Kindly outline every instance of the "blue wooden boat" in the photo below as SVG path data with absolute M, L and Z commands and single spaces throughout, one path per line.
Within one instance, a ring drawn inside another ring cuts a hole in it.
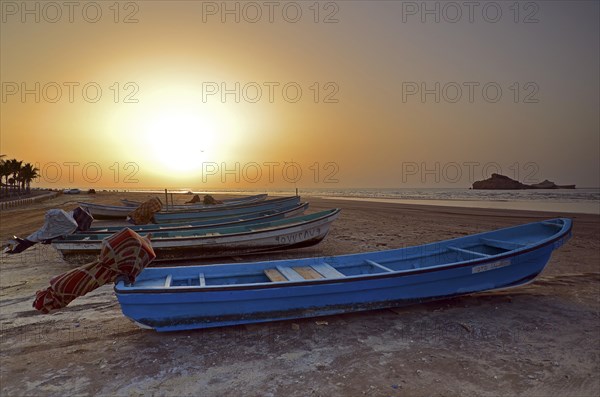
M 169 223 L 161 225 L 154 224 L 144 225 L 126 225 L 99 227 L 93 227 L 87 230 L 78 232 L 75 234 L 100 234 L 115 233 L 126 227 L 138 233 L 143 233 L 174 230 L 187 230 L 195 228 L 214 228 L 256 224 L 276 220 L 298 216 L 303 214 L 309 206 L 309 203 L 301 203 L 296 206 L 284 211 L 274 210 L 270 210 L 262 212 L 228 217 L 178 223 Z
M 477 292 L 518 286 L 531 282 L 545 267 L 553 251 L 566 242 L 571 233 L 571 220 L 562 218 L 518 226 L 420 246 L 362 254 L 253 263 L 145 269 L 132 285 L 120 281 L 114 287 L 124 315 L 143 327 L 163 331 L 194 329 L 309 317 L 395 306 Z
M 325 238 L 333 221 L 338 217 L 340 209 L 333 209 L 296 217 L 268 221 L 256 224 L 215 228 L 194 228 L 187 230 L 169 230 L 152 233 L 151 238 L 152 246 L 159 259 L 163 259 L 187 257 L 194 255 L 202 258 L 230 256 L 306 247 L 317 244 Z M 73 234 L 52 240 L 52 246 L 59 251 L 68 259 L 81 259 L 73 256 L 96 255 L 100 253 L 103 239 L 111 234 Z
M 195 221 L 204 219 L 228 217 L 229 216 L 238 216 L 246 214 L 255 213 L 273 210 L 286 210 L 298 205 L 300 202 L 300 196 L 292 196 L 273 199 L 260 202 L 227 208 L 211 208 L 188 211 L 160 212 L 154 215 L 154 219 L 156 223 L 179 223 L 187 221 Z

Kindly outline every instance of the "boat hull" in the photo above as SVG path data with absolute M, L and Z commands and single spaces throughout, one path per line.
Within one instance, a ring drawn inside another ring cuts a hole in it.
M 387 272 L 380 272 L 308 281 L 276 283 L 260 283 L 237 285 L 220 285 L 200 287 L 182 286 L 167 288 L 143 287 L 144 280 L 135 291 L 120 283 L 116 285 L 115 290 L 125 316 L 140 324 L 161 331 L 172 331 L 311 317 L 382 308 L 446 298 L 460 295 L 519 286 L 532 281 L 544 269 L 553 251 L 565 242 L 570 236 L 570 225 L 568 232 L 539 246 L 521 250 L 516 254 L 497 255 L 449 264 Z M 220 271 L 227 275 L 243 271 L 241 265 L 213 265 L 207 267 L 203 274 Z M 383 260 L 385 253 L 374 253 L 348 256 L 352 261 L 367 259 Z M 305 266 L 317 263 L 324 258 L 311 258 L 293 261 L 296 266 Z M 267 269 L 285 261 L 255 264 Z M 404 254 L 406 259 L 414 252 L 395 250 L 394 255 Z M 148 269 L 154 271 L 154 275 L 161 274 L 162 269 Z M 187 275 L 199 267 L 185 269 Z M 172 270 L 164 270 L 165 274 L 170 271 L 176 279 L 177 273 Z M 444 258 L 431 258 L 427 260 L 443 261 Z M 343 270 L 345 265 L 341 264 L 336 269 Z M 326 258 L 333 264 L 334 257 Z

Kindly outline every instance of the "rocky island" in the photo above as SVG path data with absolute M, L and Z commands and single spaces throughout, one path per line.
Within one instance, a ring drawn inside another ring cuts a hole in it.
M 575 185 L 558 185 L 553 182 L 546 180 L 540 183 L 528 185 L 512 179 L 504 175 L 493 173 L 491 177 L 487 179 L 479 181 L 473 182 L 473 189 L 504 190 L 536 189 L 575 189 Z

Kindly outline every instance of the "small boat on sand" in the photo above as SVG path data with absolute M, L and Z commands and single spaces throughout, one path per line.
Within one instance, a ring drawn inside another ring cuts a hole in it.
M 159 224 L 168 223 L 177 223 L 195 221 L 206 219 L 227 217 L 232 216 L 237 216 L 264 211 L 278 210 L 283 211 L 298 205 L 301 199 L 299 196 L 291 196 L 272 199 L 260 202 L 230 207 L 209 208 L 196 210 L 182 211 L 177 210 L 172 212 L 159 212 L 154 214 L 154 221 Z
M 266 194 L 260 194 L 251 196 L 235 198 L 221 200 L 221 203 L 217 204 L 207 204 L 197 203 L 168 205 L 169 210 L 173 209 L 178 210 L 191 210 L 195 209 L 216 208 L 237 205 L 247 204 L 257 202 L 263 201 L 269 196 Z M 123 199 L 121 201 L 124 206 L 131 207 L 137 207 L 142 204 L 142 202 L 133 200 Z
M 199 228 L 194 228 L 187 230 L 166 230 L 152 233 L 151 238 L 152 247 L 158 259 L 164 259 L 197 256 L 204 258 L 229 256 L 268 252 L 311 246 L 317 244 L 325 238 L 333 222 L 339 215 L 340 209 L 333 209 L 307 215 L 270 221 L 257 224 L 205 229 Z M 52 246 L 63 254 L 67 260 L 72 256 L 96 255 L 100 252 L 103 239 L 110 236 L 110 234 L 73 234 L 52 240 Z
M 79 234 L 100 234 L 115 233 L 126 227 L 138 233 L 143 233 L 174 230 L 187 230 L 197 228 L 208 228 L 225 227 L 256 224 L 276 220 L 298 216 L 303 214 L 309 206 L 309 203 L 301 203 L 285 211 L 274 210 L 238 216 L 179 223 L 169 223 L 161 225 L 156 224 L 140 225 L 127 225 L 99 227 L 92 227 L 85 231 L 77 232 Z
M 114 287 L 124 315 L 143 327 L 163 331 L 185 330 L 318 316 L 388 307 L 450 297 L 477 292 L 520 286 L 532 282 L 544 268 L 553 251 L 570 239 L 572 220 L 561 218 L 498 230 L 419 246 L 376 252 L 339 256 L 251 263 L 159 268 L 145 268 L 131 285 L 120 280 Z
M 300 203 L 300 196 L 291 196 L 258 201 L 224 206 L 219 205 L 215 206 L 199 208 L 188 207 L 171 209 L 173 208 L 169 207 L 169 211 L 164 211 L 168 208 L 163 207 L 163 211 L 157 213 L 154 216 L 157 223 L 177 223 L 201 219 L 216 218 L 269 211 L 283 208 L 288 209 Z M 137 207 L 107 205 L 87 202 L 78 202 L 78 204 L 92 215 L 96 219 L 126 219 Z
M 78 205 L 88 212 L 96 219 L 126 219 L 129 214 L 133 212 L 136 208 L 121 206 L 116 206 L 110 205 L 98 204 L 87 202 L 78 202 Z

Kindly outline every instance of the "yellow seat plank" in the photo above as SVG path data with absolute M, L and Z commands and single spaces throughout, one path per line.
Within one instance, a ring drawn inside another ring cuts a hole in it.
M 312 268 L 308 266 L 304 267 L 294 267 L 293 270 L 297 272 L 299 274 L 305 279 L 309 280 L 314 279 L 321 279 L 324 277 L 323 276 Z
M 288 280 L 276 269 L 265 269 L 264 272 L 267 277 L 273 282 L 277 282 L 286 281 Z

